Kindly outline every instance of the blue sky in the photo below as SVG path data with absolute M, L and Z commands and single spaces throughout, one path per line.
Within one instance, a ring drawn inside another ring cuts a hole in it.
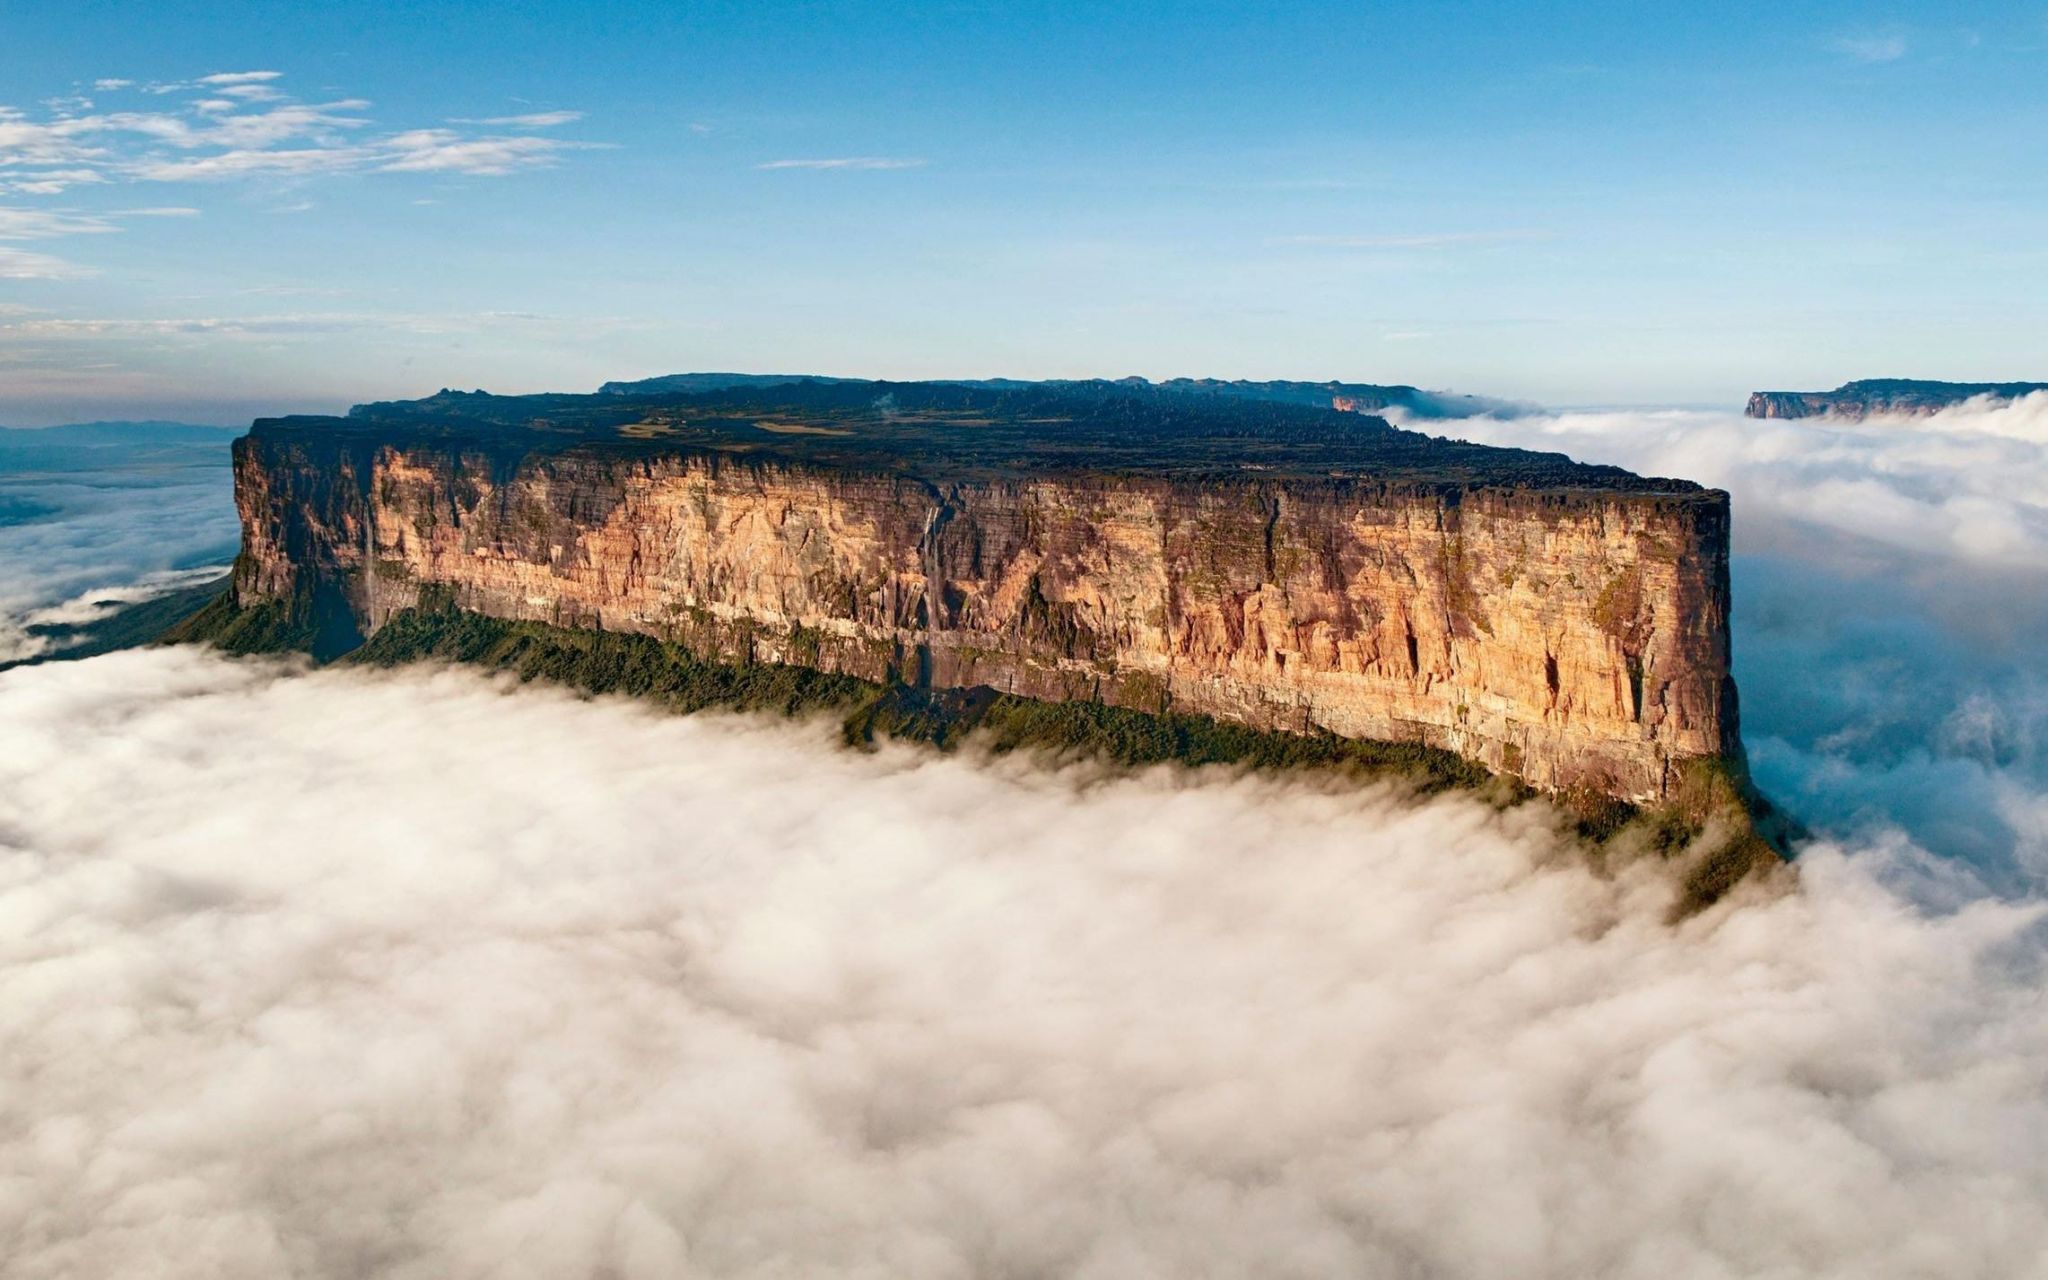
M 606 378 L 708 368 L 920 376 L 1201 375 L 1403 381 L 1558 403 L 1728 403 L 1754 387 L 1822 387 L 1854 376 L 2048 377 L 2048 4 L 1385 5 L 1029 4 L 35 4 L 0 2 L 0 326 L 0 423 L 148 414 L 217 421 L 458 387 L 587 390 Z

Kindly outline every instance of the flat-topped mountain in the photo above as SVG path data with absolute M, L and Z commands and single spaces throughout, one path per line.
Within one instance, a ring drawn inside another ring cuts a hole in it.
M 1155 383 L 1139 376 L 1112 380 L 945 379 L 943 383 L 985 390 L 1017 391 L 1036 388 L 1085 390 L 1113 388 L 1127 392 L 1208 395 L 1372 414 L 1395 409 L 1413 419 L 1454 419 L 1488 414 L 1507 415 L 1525 412 L 1529 407 L 1500 399 L 1424 389 L 1410 385 L 1270 380 L 1265 381 L 1178 378 Z M 764 375 L 725 373 L 681 373 L 633 381 L 606 382 L 599 390 L 604 395 L 642 395 L 757 387 L 793 382 L 858 383 L 866 380 L 805 375 Z
M 1830 392 L 1755 392 L 1747 402 L 1746 416 L 1757 418 L 1797 418 L 1823 416 L 1857 419 L 1877 415 L 1925 416 L 1981 396 L 2005 401 L 2048 389 L 2048 382 L 1965 383 L 1907 379 L 1868 379 L 1849 382 Z
M 1254 399 L 1094 384 L 1016 387 L 809 380 L 660 393 L 504 397 L 460 392 L 358 407 L 347 416 L 262 419 L 236 447 L 237 500 L 245 534 L 233 590 L 236 608 L 313 610 L 330 653 L 426 608 L 579 633 L 642 635 L 717 662 L 804 668 L 882 685 L 1200 716 L 1283 734 L 1331 735 L 1452 752 L 1545 790 L 1579 789 L 1635 801 L 1669 799 L 1695 766 L 1739 759 L 1729 661 L 1727 495 L 1694 484 L 1402 431 L 1371 415 Z
M 1032 384 L 996 389 L 956 384 L 804 380 L 669 393 L 505 396 L 446 390 L 422 400 L 357 405 L 344 420 L 306 417 L 259 421 L 257 428 L 312 429 L 341 438 L 456 442 L 526 454 L 578 448 L 625 454 L 704 453 L 916 474 L 931 480 L 1089 474 L 1126 474 L 1369 479 L 1385 483 L 1617 489 L 1693 494 L 1700 487 L 1690 481 L 1645 479 L 1616 467 L 1582 465 L 1561 454 L 1484 446 L 1398 429 L 1376 416 L 1268 401 L 1193 394 L 1134 393 L 1110 383 Z

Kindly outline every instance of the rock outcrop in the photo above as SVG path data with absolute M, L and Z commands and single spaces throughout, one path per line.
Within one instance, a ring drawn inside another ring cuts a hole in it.
M 456 394 L 357 409 L 350 417 L 265 419 L 235 446 L 236 492 L 245 538 L 233 585 L 238 603 L 331 601 L 363 635 L 430 600 L 498 618 L 658 636 L 731 661 L 784 663 L 931 688 L 983 686 L 1036 699 L 1090 699 L 1141 710 L 1199 712 L 1261 728 L 1415 742 L 1448 749 L 1544 789 L 1588 788 L 1637 803 L 1668 797 L 1689 763 L 1739 756 L 1729 634 L 1729 506 L 1725 493 L 1537 454 L 1433 440 L 1354 413 L 1091 389 L 991 390 L 929 384 L 805 383 L 653 397 L 497 397 Z
M 2039 391 L 2048 391 L 2048 383 L 2022 382 L 1998 383 L 1964 383 L 1903 379 L 1870 379 L 1849 382 L 1829 392 L 1753 392 L 1744 411 L 1751 418 L 1801 418 L 1822 416 L 1858 420 L 1875 415 L 1926 416 L 1981 396 L 2000 401 L 2012 400 Z

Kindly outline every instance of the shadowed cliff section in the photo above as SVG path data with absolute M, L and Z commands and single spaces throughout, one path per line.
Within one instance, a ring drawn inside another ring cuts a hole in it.
M 1835 417 L 1852 420 L 1878 415 L 1926 416 L 1982 396 L 1995 400 L 2010 400 L 2048 389 L 2048 383 L 2036 382 L 1973 383 L 1902 379 L 1869 379 L 1848 382 L 1833 391 L 1817 392 L 1759 391 L 1751 395 L 1744 413 L 1751 418 Z

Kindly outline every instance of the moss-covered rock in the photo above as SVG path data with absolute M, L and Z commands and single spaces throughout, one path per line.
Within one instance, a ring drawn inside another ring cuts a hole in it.
M 364 642 L 347 603 L 333 587 L 322 587 L 245 608 L 236 603 L 232 589 L 223 592 L 196 613 L 166 630 L 159 639 L 164 643 L 204 643 L 233 654 L 305 652 L 323 663 L 351 652 Z

